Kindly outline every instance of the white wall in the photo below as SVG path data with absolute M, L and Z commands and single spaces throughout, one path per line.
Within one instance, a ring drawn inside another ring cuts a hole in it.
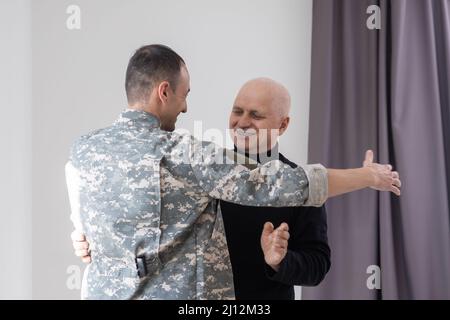
M 184 57 L 191 74 L 191 90 L 188 114 L 182 116 L 178 126 L 192 130 L 194 120 L 203 120 L 203 130 L 214 128 L 225 129 L 234 96 L 242 83 L 251 78 L 262 76 L 272 77 L 286 85 L 291 92 L 293 101 L 292 124 L 281 144 L 281 151 L 294 161 L 306 162 L 308 121 L 310 53 L 312 13 L 312 0 L 229 0 L 225 1 L 197 0 L 182 1 L 176 0 L 157 1 L 143 0 L 126 1 L 120 0 L 39 0 L 32 4 L 33 32 L 33 184 L 33 298 L 79 298 L 79 290 L 69 290 L 66 284 L 68 278 L 67 267 L 83 265 L 73 255 L 69 235 L 72 229 L 69 219 L 69 208 L 64 179 L 63 167 L 67 158 L 69 146 L 75 137 L 92 129 L 109 125 L 126 105 L 124 89 L 124 74 L 128 60 L 134 50 L 143 44 L 162 43 L 170 46 Z M 81 30 L 70 31 L 66 27 L 66 9 L 72 3 L 81 7 Z
M 2 42 L 0 53 L 0 104 L 2 112 L 2 123 L 0 127 L 0 146 L 1 150 L 0 165 L 0 202 L 2 206 L 0 213 L 0 299 L 31 299 L 31 270 L 32 266 L 31 255 L 31 164 L 31 49 L 31 21 L 30 2 L 26 0 L 1 0 L 0 5 L 0 38 Z

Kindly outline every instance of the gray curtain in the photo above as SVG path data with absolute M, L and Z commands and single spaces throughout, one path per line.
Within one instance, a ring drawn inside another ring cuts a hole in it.
M 382 1 L 346 0 L 313 0 L 313 38 L 309 151 L 309 162 L 320 162 L 331 168 L 361 166 L 365 149 L 372 148 L 379 163 L 390 163 L 400 172 L 403 184 L 401 197 L 367 190 L 332 199 L 327 203 L 330 245 L 332 250 L 332 268 L 322 284 L 314 288 L 303 288 L 302 299 L 450 299 L 450 94 L 450 0 L 400 0 Z M 374 4 L 381 7 L 381 29 L 369 30 L 366 26 L 368 7 Z M 379 266 L 381 271 L 381 289 L 374 289 L 367 287 L 367 280 L 373 273 L 369 266 Z

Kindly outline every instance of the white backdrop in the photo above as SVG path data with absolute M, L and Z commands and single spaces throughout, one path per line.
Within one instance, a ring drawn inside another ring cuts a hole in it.
M 31 122 L 31 16 L 29 0 L 1 1 L 0 3 L 0 38 L 2 42 L 0 53 L 0 105 L 2 113 L 2 124 L 0 128 L 0 144 L 1 148 L 0 167 L 0 202 L 2 206 L 0 214 L 0 299 L 26 299 L 31 298 L 31 270 L 32 266 L 31 225 Z

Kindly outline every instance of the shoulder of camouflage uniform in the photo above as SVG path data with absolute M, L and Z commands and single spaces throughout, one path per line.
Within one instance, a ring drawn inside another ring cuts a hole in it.
M 250 170 L 255 170 L 258 166 L 258 162 L 242 154 L 232 150 L 227 149 L 223 149 L 224 157 L 229 159 L 233 162 L 232 163 L 244 165 L 246 167 Z
M 86 134 L 80 136 L 75 139 L 70 148 L 70 159 L 72 159 L 74 155 L 84 150 L 87 146 L 86 144 L 91 137 L 96 135 L 105 129 L 103 128 L 99 129 L 97 129 L 90 132 Z

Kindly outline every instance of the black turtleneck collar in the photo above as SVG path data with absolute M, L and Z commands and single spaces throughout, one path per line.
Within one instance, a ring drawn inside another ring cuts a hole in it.
M 287 164 L 293 168 L 295 168 L 298 166 L 296 164 L 290 161 L 286 158 L 280 153 L 279 152 L 279 147 L 278 142 L 272 149 L 262 153 L 254 154 L 250 154 L 241 150 L 239 150 L 235 145 L 234 147 L 234 151 L 243 154 L 247 157 L 257 161 L 260 164 L 264 164 L 270 161 L 275 160 L 279 160 L 284 163 Z

